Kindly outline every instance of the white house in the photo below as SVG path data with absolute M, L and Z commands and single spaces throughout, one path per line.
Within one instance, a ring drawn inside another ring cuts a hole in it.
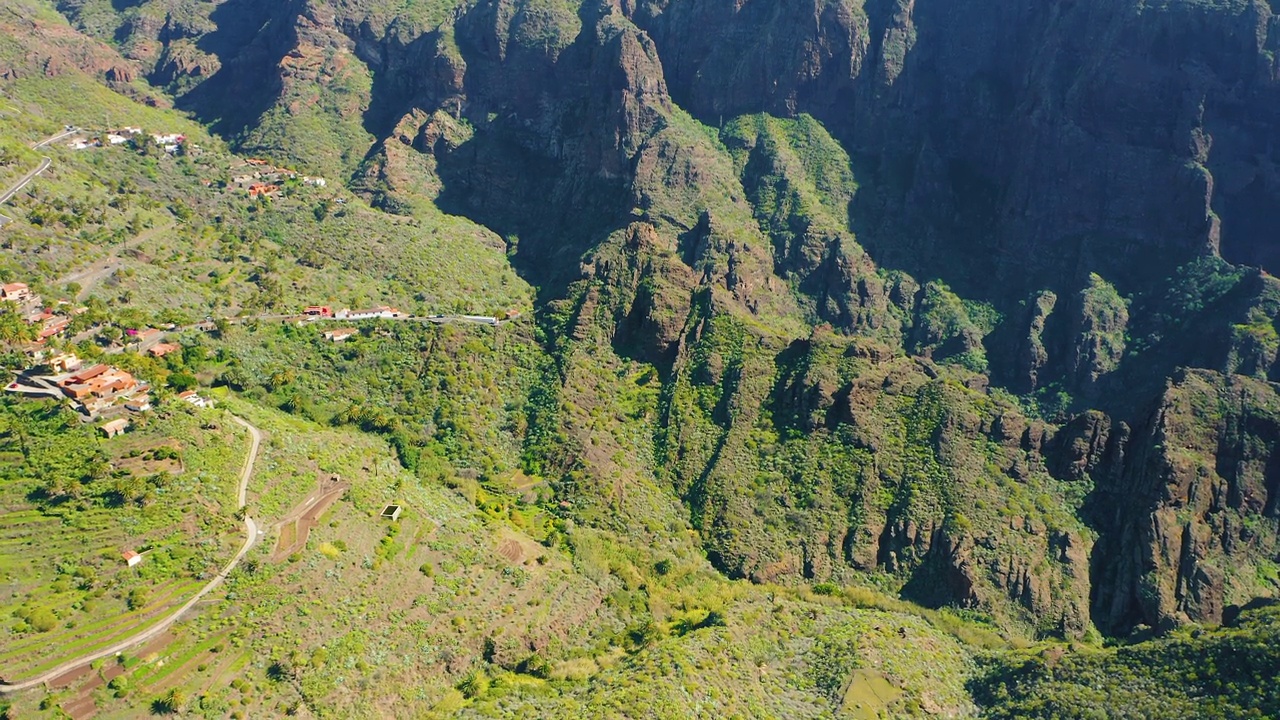
M 203 408 L 211 408 L 215 405 L 214 400 L 201 397 L 194 390 L 190 390 L 178 394 L 178 398 L 187 402 L 196 407 Z
M 359 310 L 342 309 L 336 314 L 336 318 L 356 320 L 364 319 L 385 318 L 389 319 L 401 317 L 402 313 L 398 309 L 386 306 L 382 306 L 374 308 Z
M 324 332 L 323 336 L 327 339 L 334 342 L 342 342 L 355 335 L 360 331 L 356 328 L 353 327 L 349 328 L 340 328 Z

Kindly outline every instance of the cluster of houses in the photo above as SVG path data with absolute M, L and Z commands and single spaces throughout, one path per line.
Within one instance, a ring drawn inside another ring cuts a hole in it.
M 278 193 L 286 180 L 295 180 L 300 178 L 303 184 L 316 187 L 325 187 L 328 183 L 323 177 L 300 176 L 294 171 L 284 168 L 274 166 L 266 160 L 258 158 L 249 158 L 245 162 L 242 173 L 231 178 L 231 187 L 247 191 L 250 197 L 272 197 Z
M 112 130 L 100 136 L 91 136 L 77 137 L 68 142 L 68 147 L 73 150 L 83 150 L 97 147 L 127 145 L 136 146 L 139 140 L 143 135 L 143 130 L 139 127 L 126 127 L 116 130 Z M 186 143 L 186 137 L 178 133 L 165 133 L 157 134 L 153 133 L 149 136 L 156 144 L 167 153 L 174 154 L 178 152 L 180 146 Z M 198 150 L 198 146 L 192 146 L 191 149 Z
M 45 362 L 46 374 L 26 373 L 6 387 L 8 391 L 32 396 L 63 397 L 69 400 L 73 407 L 91 419 L 95 419 L 105 412 L 118 408 L 134 412 L 144 412 L 150 409 L 149 384 L 136 378 L 128 371 L 102 362 L 85 368 L 76 354 L 62 353 Z
M 41 296 L 33 292 L 26 283 L 14 282 L 0 285 L 0 303 L 12 303 L 17 313 L 30 325 L 40 325 L 36 332 L 36 346 L 41 345 L 49 338 L 63 333 L 70 326 L 70 317 L 45 308 Z M 60 306 L 67 303 L 59 302 Z
M 150 385 L 127 371 L 115 366 L 101 363 L 86 367 L 74 353 L 63 353 L 52 357 L 39 366 L 25 372 L 4 388 L 8 391 L 34 397 L 61 397 L 67 399 L 72 407 L 93 421 L 105 415 L 116 415 L 123 411 L 141 413 L 151 410 Z M 178 399 L 199 408 L 212 408 L 215 402 L 191 390 L 178 394 Z M 125 431 L 130 424 L 127 418 L 119 417 L 99 427 L 107 437 L 113 437 Z
M 436 323 L 453 322 L 464 322 L 492 326 L 496 327 L 505 321 L 509 321 L 519 317 L 521 313 L 515 309 L 509 309 L 501 316 L 469 315 L 447 315 L 440 314 L 423 317 L 416 317 L 389 306 L 381 306 L 360 310 L 342 309 L 335 311 L 330 306 L 312 305 L 303 309 L 303 316 L 320 319 L 360 320 L 375 319 L 421 319 Z M 337 342 L 343 341 L 357 333 L 356 328 L 338 328 L 324 333 L 325 338 Z

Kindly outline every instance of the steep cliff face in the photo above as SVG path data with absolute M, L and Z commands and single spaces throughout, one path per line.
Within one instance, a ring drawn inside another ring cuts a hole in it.
M 1219 623 L 1228 608 L 1280 590 L 1280 577 L 1276 576 L 1277 531 L 1280 527 L 1280 476 L 1277 469 L 1277 442 L 1280 438 L 1280 396 L 1273 384 L 1201 370 L 1177 374 L 1149 415 L 1132 432 L 1098 415 L 1084 416 L 1066 428 L 1057 440 L 1065 474 L 1094 477 L 1097 488 L 1085 513 L 1102 533 L 1094 553 L 1093 617 L 1104 631 L 1122 631 L 1137 624 L 1166 628 L 1187 621 Z
M 882 576 L 909 597 L 931 605 L 958 604 L 1049 634 L 1079 635 L 1089 626 L 1087 560 L 1093 534 L 1073 517 L 1068 489 L 1048 476 L 1040 450 L 1052 429 L 960 383 L 981 378 L 902 356 L 875 341 L 850 342 L 826 330 L 783 346 L 759 337 L 740 321 L 708 313 L 690 318 L 669 391 L 662 404 L 657 466 L 685 500 L 712 559 L 729 574 L 765 582 L 801 578 L 852 583 L 869 573 Z
M 744 114 L 813 115 L 851 154 L 862 189 L 834 212 L 881 266 L 944 279 L 963 296 L 1013 303 L 1043 289 L 1074 294 L 1096 272 L 1128 294 L 1221 245 L 1229 261 L 1272 263 L 1280 250 L 1267 234 L 1280 194 L 1268 132 L 1280 118 L 1276 18 L 1266 2 L 1047 5 L 1019 0 L 984 3 L 815 0 L 789 5 L 721 0 L 429 3 L 413 18 L 391 15 L 378 3 L 293 2 L 266 9 L 229 0 L 202 11 L 182 2 L 165 13 L 127 12 L 113 33 L 190 107 L 234 130 L 248 126 L 297 84 L 335 85 L 345 64 L 321 51 L 351 52 L 372 71 L 371 86 L 345 88 L 364 99 L 325 109 L 328 117 L 358 115 L 371 136 L 345 132 L 353 153 L 375 148 L 408 113 L 444 110 L 482 126 L 495 122 L 542 166 L 575 178 L 606 176 L 626 185 L 633 177 L 633 159 L 665 107 L 675 104 L 710 126 L 720 126 Z M 606 208 L 612 222 L 632 209 L 620 200 Z M 310 64 L 321 69 L 314 77 L 291 68 Z M 559 200 L 582 204 L 582 191 Z M 476 147 L 471 164 L 487 159 Z
M 1217 487 L 1267 485 L 1269 380 L 1280 380 L 1280 283 L 1218 259 L 1280 265 L 1276 128 L 1280 126 L 1280 24 L 1269 4 L 1257 0 L 1145 3 L 907 0 L 489 0 L 411 4 L 315 0 L 273 4 L 145 2 L 105 17 L 97 5 L 66 4 L 83 28 L 117 39 L 147 76 L 244 148 L 334 170 L 389 212 L 435 207 L 479 221 L 505 237 L 516 268 L 540 286 L 540 315 L 568 411 L 550 415 L 563 444 L 541 449 L 586 518 L 652 533 L 619 509 L 636 500 L 669 509 L 654 487 L 680 497 L 711 556 L 726 573 L 757 579 L 853 580 L 871 572 L 925 603 L 973 606 L 1048 633 L 1080 635 L 1093 618 L 1108 631 L 1220 617 L 1224 607 L 1275 588 L 1233 577 L 1232 562 L 1264 575 L 1276 532 L 1261 510 Z M 626 377 L 650 363 L 662 387 L 653 419 L 636 412 Z M 1167 438 L 1201 438 L 1208 476 L 1185 470 Z M 1238 395 L 1238 408 L 1208 413 L 1206 386 Z M 1178 367 L 1202 367 L 1222 375 L 1191 373 L 1164 387 Z M 990 384 L 1024 394 L 1017 403 Z
M 140 68 L 122 57 L 108 46 L 71 30 L 56 14 L 38 4 L 21 0 L 0 17 L 0 80 L 17 81 L 66 75 L 78 71 L 107 83 L 121 92 L 139 94 L 141 89 L 129 86 L 140 74 Z M 155 95 L 148 95 L 143 98 L 153 103 L 159 102 Z
M 632 17 L 656 39 L 675 101 L 708 123 L 746 112 L 812 113 L 860 158 L 877 182 L 854 206 L 861 238 L 881 264 L 946 278 L 967 294 L 994 295 L 993 278 L 1009 290 L 1084 280 L 1089 272 L 1138 278 L 1222 245 L 1228 260 L 1275 263 L 1277 246 L 1258 231 L 1274 212 L 1276 151 L 1265 135 L 1280 111 L 1275 53 L 1280 37 L 1272 8 L 1265 2 L 1139 4 L 999 2 L 837 2 L 814 0 L 781 8 L 769 2 L 638 2 Z

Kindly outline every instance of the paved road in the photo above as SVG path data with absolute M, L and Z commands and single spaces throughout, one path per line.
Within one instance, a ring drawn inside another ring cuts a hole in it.
M 13 693 L 40 685 L 91 662 L 117 654 L 133 646 L 143 643 L 164 632 L 184 614 L 220 585 L 237 566 L 243 557 L 252 547 L 259 537 L 257 523 L 247 515 L 244 520 L 246 536 L 245 541 L 235 556 L 215 577 L 183 605 L 159 623 L 137 634 L 91 654 L 68 661 L 34 678 L 14 683 L 0 683 L 0 694 Z M 262 436 L 258 429 L 240 417 L 232 415 L 233 420 L 248 429 L 251 442 L 241 471 L 237 498 L 238 508 L 242 509 L 246 506 L 247 486 L 259 453 Z
M 344 318 L 294 314 L 259 314 L 248 316 L 236 316 L 223 318 L 233 325 L 251 321 L 292 321 L 357 323 L 372 319 L 430 323 L 434 324 L 467 323 L 496 327 L 512 321 L 518 316 L 510 318 L 500 318 L 488 316 L 442 315 L 421 316 L 405 315 L 389 318 Z M 215 325 L 214 321 L 204 320 L 191 325 L 176 327 L 168 332 L 180 332 L 193 329 L 207 331 L 214 329 Z
M 41 160 L 39 166 L 25 176 L 16 184 L 8 189 L 0 198 L 0 205 L 7 202 L 50 166 L 52 161 L 50 157 L 44 156 Z M 32 145 L 32 149 L 38 149 L 50 143 L 78 132 L 78 129 L 72 129 L 48 138 Z M 12 221 L 12 218 L 0 214 L 0 227 Z
M 32 145 L 32 149 L 38 149 L 56 141 L 74 134 L 81 131 L 79 128 L 72 128 L 68 130 L 45 139 Z
M 29 184 L 36 177 L 44 172 L 51 165 L 51 158 L 47 157 L 43 157 L 38 167 L 30 172 L 17 183 L 0 196 L 0 204 L 5 203 Z

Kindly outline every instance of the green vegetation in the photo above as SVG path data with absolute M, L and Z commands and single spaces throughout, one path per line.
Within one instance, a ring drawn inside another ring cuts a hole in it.
M 988 658 L 975 685 L 979 702 L 985 706 L 984 717 L 1005 720 L 1068 717 L 1091 718 L 1143 717 L 1155 720 L 1194 717 L 1208 720 L 1275 717 L 1280 711 L 1280 693 L 1270 680 L 1280 658 L 1277 654 L 1280 613 L 1275 606 L 1245 612 L 1233 627 L 1217 629 L 1185 628 L 1168 637 L 1128 646 L 1068 651 L 1059 648 Z
M 1133 290 L 1093 274 L 1034 294 L 1032 326 L 998 293 L 975 300 L 942 281 L 876 266 L 854 235 L 864 178 L 845 148 L 815 117 L 739 116 L 712 128 L 674 104 L 644 65 L 657 50 L 626 18 L 563 0 L 501 2 L 453 27 L 464 0 L 381 0 L 266 12 L 201 2 L 74 0 L 59 6 L 98 45 L 75 33 L 43 0 L 17 0 L 43 23 L 39 43 L 11 31 L 0 40 L 0 60 L 24 70 L 3 84 L 0 182 L 13 182 L 48 152 L 55 166 L 8 205 L 0 280 L 25 282 L 72 315 L 70 331 L 46 346 L 118 365 L 153 383 L 155 406 L 110 440 L 56 402 L 0 398 L 0 571 L 15 590 L 0 599 L 0 677 L 25 678 L 150 626 L 207 581 L 239 546 L 241 521 L 251 517 L 264 534 L 219 590 L 167 632 L 55 690 L 15 697 L 18 712 L 47 716 L 92 702 L 103 716 L 724 717 L 1251 717 L 1277 712 L 1266 682 L 1272 611 L 1249 612 L 1238 625 L 1104 648 L 1098 640 L 1097 548 L 1122 537 L 1095 505 L 1189 538 L 1186 563 L 1128 544 L 1147 574 L 1114 591 L 1142 590 L 1142 608 L 1120 607 L 1116 628 L 1149 612 L 1180 621 L 1276 591 L 1275 521 L 1266 502 L 1279 405 L 1266 383 L 1189 370 L 1166 389 L 1155 428 L 1087 416 L 1057 427 L 1141 357 L 1174 366 L 1170 344 L 1196 332 L 1229 348 L 1225 370 L 1267 378 L 1279 352 L 1280 283 L 1213 261 L 1187 264 L 1166 287 Z M 558 77 L 557 59 L 612 58 L 608 127 L 592 93 L 543 96 L 544 115 L 473 92 L 470 84 L 515 64 Z M 359 308 L 387 303 L 414 314 L 523 312 L 498 326 L 390 320 L 296 320 L 310 304 Z M 191 138 L 171 155 L 149 140 L 80 150 L 29 147 L 72 122 L 89 138 L 128 124 Z M 1191 489 L 1149 517 L 1106 495 L 1136 473 Z M 239 77 L 232 52 L 237 44 L 271 49 L 254 70 L 264 95 L 217 105 Z M 8 306 L 0 310 L 4 367 L 20 369 L 33 329 Z M 265 434 L 244 509 L 234 495 L 248 440 L 233 413 Z M 180 349 L 159 359 L 125 346 L 135 330 L 164 325 Z M 1038 396 L 1019 399 L 990 382 L 1029 363 L 1044 371 Z M 946 169 L 962 203 L 986 202 L 980 176 L 959 165 Z M 127 51 L 164 90 L 117 72 L 117 51 Z M 278 175 L 269 198 L 247 192 L 253 172 Z M 199 411 L 173 396 L 193 388 L 219 405 Z M 323 333 L 349 323 L 358 331 L 339 343 Z M 1105 464 L 1125 452 L 1152 468 Z M 164 105 L 205 109 L 199 124 Z M 124 566 L 123 549 L 145 551 L 141 565 Z M 405 509 L 394 523 L 379 516 L 390 502 Z M 238 9 L 245 28 L 214 19 Z M 48 59 L 50 78 L 25 72 Z M 293 171 L 328 175 L 322 186 Z
M 223 509 L 233 491 L 234 470 L 242 460 L 245 447 L 242 435 L 233 431 L 197 431 L 200 421 L 185 408 L 167 408 L 155 414 L 146 425 L 113 440 L 99 440 L 95 426 L 82 424 L 70 412 L 46 401 L 22 402 L 0 397 L 0 455 L 14 460 L 0 465 L 0 503 L 7 511 L 0 515 L 0 567 L 14 589 L 0 603 L 5 651 L 0 652 L 0 673 L 21 677 L 66 658 L 66 653 L 102 645 L 137 623 L 155 617 L 174 600 L 180 600 L 225 562 L 239 541 L 238 528 Z M 146 551 L 144 563 L 127 569 L 120 555 L 125 550 Z

